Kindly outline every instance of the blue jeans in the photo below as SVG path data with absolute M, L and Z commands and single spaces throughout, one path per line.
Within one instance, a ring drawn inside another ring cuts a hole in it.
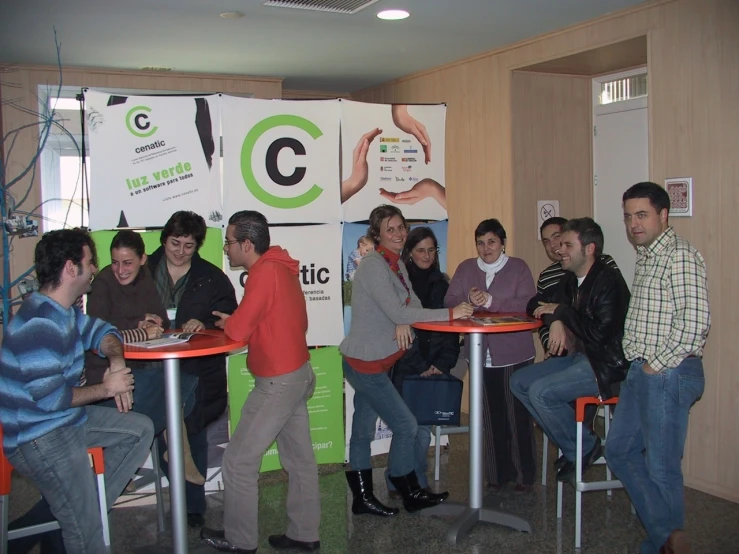
M 417 426 L 417 433 L 414 447 L 415 463 L 415 470 L 420 488 L 425 488 L 429 486 L 427 474 L 428 468 L 428 452 L 431 442 L 431 426 Z M 389 491 L 396 490 L 389 478 L 390 472 L 388 467 L 385 472 L 385 480 Z M 387 465 L 390 466 L 390 461 Z
M 622 386 L 618 404 L 606 443 L 606 459 L 609 466 L 623 484 L 648 534 L 648 539 L 642 543 L 641 554 L 656 554 L 672 532 L 684 527 L 684 494 L 681 464 L 687 432 L 689 409 L 703 393 L 705 381 L 701 358 L 684 359 L 676 368 L 668 368 L 657 374 L 648 374 L 643 371 L 643 361 L 635 359 Z
M 352 429 L 349 458 L 353 470 L 371 469 L 371 443 L 374 438 L 376 422 L 378 416 L 386 422 L 393 432 L 388 463 L 390 476 L 397 477 L 406 475 L 414 471 L 416 464 L 414 449 L 418 428 L 416 419 L 389 378 L 388 373 L 370 374 L 358 372 L 351 368 L 344 359 L 343 366 L 346 379 L 355 391 Z
M 146 461 L 154 435 L 152 422 L 148 417 L 134 413 L 123 414 L 114 409 L 96 406 L 86 406 L 87 420 L 79 425 L 58 428 L 37 439 L 22 445 L 8 457 L 15 469 L 32 480 L 51 507 L 51 511 L 60 524 L 66 550 L 75 554 L 107 552 L 103 543 L 102 524 L 99 512 L 95 475 L 90 469 L 87 448 L 97 446 L 104 447 L 106 493 L 108 508 L 111 507 L 135 472 Z
M 510 383 L 511 391 L 526 407 L 549 438 L 558 445 L 567 459 L 576 462 L 576 433 L 575 412 L 570 403 L 577 398 L 585 396 L 598 396 L 599 392 L 597 382 L 591 366 L 586 356 L 581 353 L 567 356 L 552 358 L 520 369 L 512 375 Z M 591 433 L 583 433 L 583 453 L 589 453 L 595 445 L 595 436 Z
M 160 435 L 166 428 L 166 405 L 163 363 L 157 362 L 144 367 L 138 367 L 131 369 L 135 382 L 133 411 L 148 416 L 153 422 L 156 436 Z M 195 403 L 195 397 L 194 392 L 198 383 L 198 377 L 189 373 L 180 371 L 180 385 L 183 413 L 185 417 L 192 411 Z M 115 403 L 114 399 L 108 399 L 97 405 L 115 408 Z M 165 445 L 163 452 L 167 450 Z

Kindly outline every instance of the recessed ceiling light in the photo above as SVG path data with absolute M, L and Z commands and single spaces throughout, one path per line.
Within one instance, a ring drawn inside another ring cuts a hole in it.
M 244 13 L 236 11 L 232 11 L 230 12 L 224 12 L 219 14 L 221 18 L 228 19 L 238 19 L 244 17 Z
M 409 17 L 409 12 L 405 10 L 395 9 L 388 9 L 377 13 L 377 17 L 384 20 L 400 20 L 405 19 Z

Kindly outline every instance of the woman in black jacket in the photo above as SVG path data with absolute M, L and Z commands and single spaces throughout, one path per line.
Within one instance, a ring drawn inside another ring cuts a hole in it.
M 401 257 L 408 271 L 413 290 L 420 300 L 424 309 L 444 309 L 444 299 L 449 285 L 446 276 L 441 272 L 438 257 L 438 242 L 432 230 L 427 227 L 415 227 L 408 235 Z M 449 373 L 456 364 L 459 356 L 459 335 L 452 333 L 445 333 L 415 330 L 416 337 L 409 349 L 395 365 L 392 371 L 392 379 L 401 394 L 403 377 L 410 375 L 430 376 Z M 419 425 L 415 446 L 416 472 L 421 488 L 429 488 L 426 472 L 428 468 L 428 451 L 431 440 L 431 427 Z M 385 473 L 386 479 L 391 498 L 397 495 L 392 484 Z
M 237 308 L 234 288 L 229 279 L 220 268 L 201 258 L 197 252 L 204 242 L 207 230 L 205 220 L 193 212 L 181 211 L 173 214 L 162 230 L 160 241 L 162 246 L 148 257 L 148 266 L 155 280 L 158 292 L 173 328 L 181 328 L 187 332 L 194 332 L 204 329 L 215 329 L 217 317 L 213 315 L 213 310 L 230 314 Z M 180 370 L 198 376 L 198 385 L 195 391 L 195 406 L 185 420 L 193 459 L 200 473 L 207 478 L 208 450 L 206 427 L 223 414 L 227 406 L 226 361 L 225 354 L 181 360 Z M 198 486 L 188 482 L 186 488 L 188 523 L 191 527 L 203 526 L 206 507 L 204 486 Z

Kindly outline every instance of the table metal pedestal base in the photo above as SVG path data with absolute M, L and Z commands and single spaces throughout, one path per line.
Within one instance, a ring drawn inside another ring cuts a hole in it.
M 426 516 L 451 516 L 455 517 L 447 532 L 447 542 L 453 545 L 457 544 L 457 541 L 465 536 L 475 524 L 479 522 L 492 523 L 515 529 L 522 532 L 532 532 L 532 528 L 529 522 L 518 516 L 500 510 L 497 506 L 497 499 L 485 499 L 482 508 L 471 508 L 466 504 L 455 502 L 444 502 L 434 507 L 423 510 L 419 514 Z

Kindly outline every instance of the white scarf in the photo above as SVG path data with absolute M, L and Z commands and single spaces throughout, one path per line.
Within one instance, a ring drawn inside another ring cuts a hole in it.
M 505 253 L 501 253 L 498 259 L 494 262 L 489 264 L 484 262 L 479 256 L 477 259 L 477 265 L 486 275 L 486 289 L 489 288 L 495 276 L 506 264 L 509 258 Z

